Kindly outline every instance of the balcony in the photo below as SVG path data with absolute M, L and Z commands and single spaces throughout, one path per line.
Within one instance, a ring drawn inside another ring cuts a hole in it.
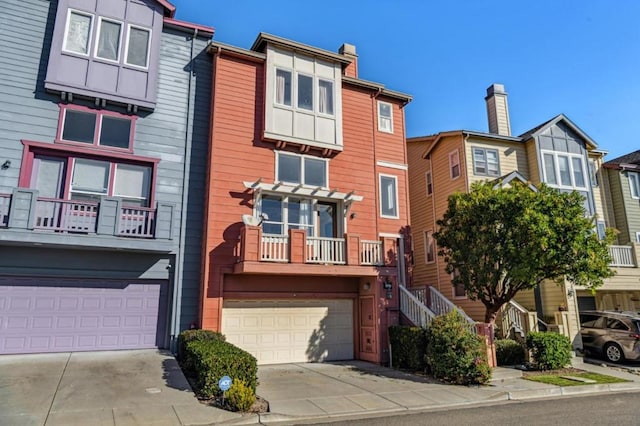
M 373 275 L 390 267 L 395 267 L 397 258 L 396 241 L 392 238 L 382 238 L 378 240 L 361 240 L 359 236 L 351 234 L 345 234 L 344 238 L 309 237 L 304 230 L 290 230 L 287 235 L 264 234 L 260 227 L 244 225 L 242 229 L 239 243 L 236 249 L 237 263 L 235 269 L 236 273 L 291 273 L 294 266 L 296 274 L 327 274 L 344 276 Z
M 631 245 L 613 245 L 609 246 L 609 253 L 612 259 L 610 266 L 615 267 L 630 267 L 632 268 L 637 267 L 638 251 L 638 246 L 636 243 Z
M 82 246 L 98 246 L 106 248 L 160 251 L 170 251 L 174 210 L 174 205 L 166 203 L 158 203 L 156 208 L 123 206 L 121 199 L 113 197 L 102 197 L 100 202 L 65 200 L 39 197 L 36 190 L 16 188 L 11 195 L 0 193 L 0 226 L 10 231 L 3 234 L 3 241 L 17 244 L 31 242 L 38 245 L 47 244 L 60 244 Z M 149 241 L 153 241 L 154 248 Z

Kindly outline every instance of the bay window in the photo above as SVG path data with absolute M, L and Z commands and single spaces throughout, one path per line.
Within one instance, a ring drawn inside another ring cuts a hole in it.
M 543 164 L 543 172 L 545 181 L 549 186 L 570 189 L 586 189 L 586 179 L 584 163 L 582 155 L 544 151 L 542 152 Z
M 150 48 L 151 34 L 150 30 L 135 26 L 129 25 L 125 61 L 126 65 L 132 65 L 140 67 L 147 68 L 149 52 Z
M 292 101 L 292 93 L 295 93 L 295 108 L 299 110 L 333 116 L 335 111 L 335 102 L 334 81 L 332 80 L 289 70 L 281 68 L 276 68 L 275 73 L 275 88 L 274 93 L 275 97 L 274 101 L 275 105 L 280 106 L 290 107 L 294 104 Z M 295 80 L 293 77 L 295 73 Z
M 276 85 L 275 92 L 276 98 L 275 100 L 276 104 L 288 106 L 292 106 L 292 76 L 291 71 L 276 69 Z
M 122 24 L 119 22 L 105 19 L 101 17 L 99 20 L 95 57 L 115 62 L 119 61 L 121 40 Z
M 92 24 L 93 20 L 93 15 L 84 13 L 70 9 L 68 13 L 67 24 L 63 44 L 63 50 L 69 52 L 84 55 L 88 54 L 90 45 Z

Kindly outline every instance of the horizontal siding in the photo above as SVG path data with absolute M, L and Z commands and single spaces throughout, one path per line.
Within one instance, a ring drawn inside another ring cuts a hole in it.
M 622 177 L 620 171 L 611 169 L 604 169 L 607 174 L 611 196 L 616 228 L 620 232 L 617 236 L 617 242 L 620 244 L 625 244 L 629 242 L 629 237 L 627 217 L 621 183 Z
M 498 151 L 499 165 L 499 176 L 503 176 L 515 171 L 517 171 L 529 180 L 529 168 L 525 146 L 520 143 L 513 143 L 494 141 L 489 141 L 481 139 L 474 139 L 470 137 L 465 141 L 465 155 L 468 166 L 469 180 L 470 185 L 475 182 L 484 181 L 488 179 L 495 179 L 495 176 L 491 177 L 484 175 L 475 175 L 474 171 L 473 152 L 473 147 L 488 149 L 494 149 Z
M 626 172 L 619 172 L 620 179 L 621 191 L 625 208 L 625 213 L 627 224 L 627 228 L 624 232 L 628 232 L 628 241 L 635 241 L 635 236 L 636 232 L 640 232 L 640 201 L 632 198 L 630 185 L 628 176 Z
M 526 153 L 526 157 L 528 161 L 529 179 L 531 183 L 537 186 L 541 181 L 541 172 L 538 163 L 538 159 L 535 140 L 531 139 L 525 142 Z

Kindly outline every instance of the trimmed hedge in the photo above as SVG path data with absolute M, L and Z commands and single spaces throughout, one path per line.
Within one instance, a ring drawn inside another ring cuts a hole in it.
M 186 343 L 185 352 L 188 358 L 192 361 L 196 378 L 197 393 L 204 397 L 209 398 L 223 395 L 218 386 L 218 380 L 226 375 L 232 378 L 233 382 L 242 381 L 255 394 L 258 383 L 257 376 L 257 360 L 249 353 L 225 341 L 215 339 L 211 340 L 193 340 Z
M 527 348 L 531 350 L 533 361 L 537 369 L 542 370 L 550 370 L 562 368 L 570 364 L 571 360 L 571 354 L 572 348 L 570 338 L 555 332 L 529 332 L 526 337 Z
M 193 371 L 194 367 L 194 363 L 186 349 L 186 344 L 192 341 L 217 340 L 223 341 L 227 340 L 223 334 L 209 330 L 199 329 L 194 329 L 192 330 L 186 330 L 180 333 L 178 340 L 178 358 L 183 369 L 189 371 Z
M 523 364 L 525 360 L 525 350 L 522 344 L 512 339 L 500 339 L 495 341 L 497 364 L 501 366 L 504 365 L 516 365 Z
M 425 354 L 426 350 L 426 339 L 425 330 L 419 327 L 399 326 L 389 326 L 389 338 L 391 346 L 393 367 L 417 371 L 424 371 L 426 368 Z
M 473 384 L 484 384 L 490 380 L 492 371 L 487 360 L 487 352 L 484 339 L 469 330 L 467 321 L 454 309 L 447 314 L 439 316 L 432 320 L 426 332 L 427 340 L 426 360 L 435 378 L 449 383 L 466 385 Z

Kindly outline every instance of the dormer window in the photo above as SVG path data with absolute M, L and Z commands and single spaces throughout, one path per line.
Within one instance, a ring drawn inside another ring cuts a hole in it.
M 101 59 L 118 62 L 120 55 L 121 33 L 122 24 L 120 22 L 99 18 L 98 37 L 96 48 L 95 56 Z
M 57 141 L 62 142 L 90 145 L 107 149 L 131 150 L 134 130 L 134 118 L 129 116 L 108 111 L 96 111 L 86 108 L 72 108 L 64 105 L 61 112 L 60 126 Z
M 74 53 L 84 55 L 88 55 L 91 37 L 91 31 L 93 19 L 93 15 L 83 13 L 70 9 L 68 16 L 67 25 L 64 37 L 63 46 L 63 50 Z

